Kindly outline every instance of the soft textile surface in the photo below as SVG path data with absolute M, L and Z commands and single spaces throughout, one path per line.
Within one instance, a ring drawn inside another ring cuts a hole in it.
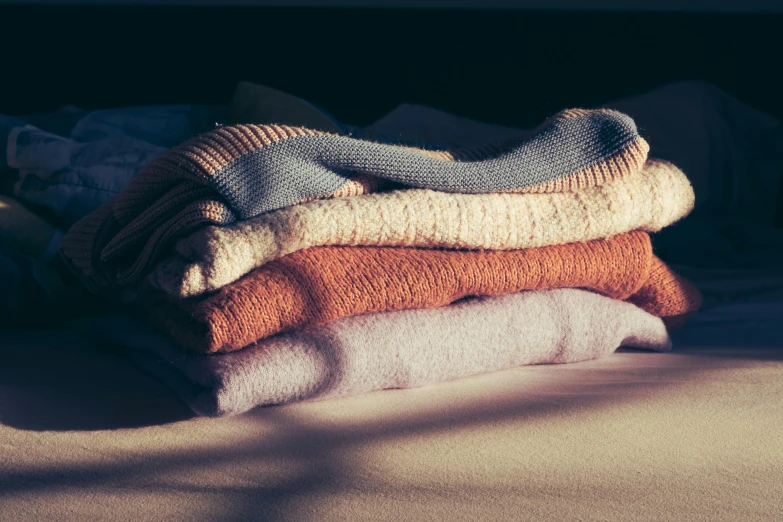
M 267 86 L 244 82 L 240 82 L 235 89 L 229 106 L 231 123 L 238 124 L 282 124 L 333 133 L 344 133 L 345 127 L 323 111 L 304 100 L 292 95 Z
M 179 242 L 176 257 L 163 261 L 149 277 L 153 285 L 175 296 L 187 297 L 220 288 L 269 261 L 308 247 L 330 245 L 412 246 L 503 250 L 546 246 L 607 237 L 632 230 L 658 231 L 687 215 L 693 206 L 694 194 L 686 177 L 675 165 L 649 160 L 641 172 L 579 192 L 577 198 L 573 193 L 464 195 L 413 189 L 346 198 L 316 201 L 294 206 L 224 227 L 208 227 Z
M 56 255 L 59 241 L 62 237 L 62 233 L 23 205 L 16 199 L 0 195 L 0 245 L 13 249 L 19 253 L 46 262 Z
M 778 195 L 781 184 L 780 170 L 783 165 L 783 144 L 780 133 L 780 121 L 733 97 L 716 86 L 701 82 L 682 82 L 661 87 L 642 94 L 609 102 L 605 106 L 632 116 L 639 126 L 640 132 L 648 141 L 655 157 L 661 157 L 677 165 L 687 173 L 696 192 L 696 202 L 693 221 L 722 217 L 742 218 L 771 223 L 775 216 Z
M 563 365 L 525 366 L 410 390 L 391 390 L 338 399 L 257 409 L 235 417 L 183 420 L 190 412 L 165 387 L 116 357 L 89 348 L 77 335 L 63 331 L 0 337 L 0 500 L 3 517 L 12 520 L 114 520 L 120 512 L 139 520 L 260 520 L 286 522 L 365 520 L 533 521 L 602 520 L 779 521 L 783 494 L 783 348 L 781 344 L 677 345 L 669 353 L 619 352 L 595 360 Z M 734 329 L 733 343 L 749 328 L 741 321 L 721 322 L 721 327 Z M 766 314 L 769 326 L 780 326 L 779 312 Z
M 783 193 L 781 187 L 783 164 L 783 126 L 777 118 L 762 113 L 715 86 L 702 82 L 680 82 L 661 87 L 635 96 L 606 103 L 606 107 L 623 112 L 634 119 L 642 136 L 651 146 L 650 156 L 672 162 L 685 172 L 694 188 L 696 196 L 695 211 L 684 221 L 663 230 L 656 238 L 656 252 L 667 262 L 688 264 L 717 269 L 777 269 L 783 256 Z M 483 124 L 426 107 L 402 105 L 365 130 L 371 135 L 392 136 L 399 140 L 423 140 L 451 147 L 469 146 L 502 136 L 512 138 L 523 135 L 524 131 Z
M 524 290 L 579 287 L 586 288 L 617 299 L 626 299 L 655 315 L 666 317 L 683 315 L 698 307 L 700 295 L 688 282 L 678 277 L 653 255 L 649 236 L 642 232 L 633 232 L 602 240 L 521 250 L 484 252 L 401 248 L 353 247 L 317 247 L 297 252 L 269 263 L 208 297 L 183 301 L 156 296 L 149 311 L 152 320 L 164 326 L 183 347 L 200 352 L 231 352 L 274 334 L 365 313 L 444 306 L 466 296 L 507 294 Z
M 410 310 L 361 316 L 332 322 L 319 327 L 275 337 L 231 354 L 203 356 L 185 354 L 175 343 L 147 329 L 143 323 L 127 318 L 107 319 L 101 328 L 112 342 L 130 348 L 132 358 L 175 391 L 197 414 L 215 416 L 241 413 L 257 406 L 315 398 L 322 399 L 392 388 L 403 389 L 516 366 L 549 363 L 568 363 L 600 357 L 622 346 L 666 351 L 671 346 L 663 321 L 632 305 L 582 290 L 562 289 L 513 294 L 507 296 L 474 300 L 437 309 Z
M 141 278 L 161 248 L 173 239 L 203 224 L 225 224 L 308 200 L 365 193 L 390 182 L 410 186 L 465 193 L 574 191 L 637 172 L 646 160 L 648 148 L 631 119 L 614 111 L 570 110 L 551 118 L 527 140 L 451 151 L 434 151 L 376 143 L 295 127 L 272 125 L 241 125 L 221 128 L 182 144 L 149 165 L 115 199 L 74 225 L 62 242 L 62 253 L 73 269 L 95 288 L 112 284 L 129 284 Z
M 528 136 L 531 130 L 507 127 L 478 121 L 442 111 L 435 108 L 420 105 L 402 104 L 369 126 L 351 130 L 368 139 L 406 143 L 426 143 L 436 148 L 453 148 L 479 145 L 489 143 L 522 139 Z
M 780 121 L 741 102 L 713 85 L 695 82 L 687 82 L 670 85 L 636 96 L 611 102 L 608 106 L 632 116 L 649 142 L 654 156 L 664 158 L 678 165 L 688 176 L 695 190 L 696 200 L 694 212 L 687 220 L 662 232 L 655 243 L 660 256 L 670 262 L 719 269 L 779 269 L 783 252 L 783 193 L 781 187 L 783 168 L 783 128 Z
M 28 328 L 47 328 L 57 324 L 60 320 L 60 309 L 65 301 L 66 291 L 62 281 L 54 271 L 40 260 L 24 255 L 13 249 L 0 245 L 0 330 Z
M 183 141 L 213 128 L 229 116 L 226 107 L 196 105 L 129 107 L 90 111 L 67 105 L 52 113 L 20 116 L 0 116 L 0 190 L 5 190 L 26 203 L 42 207 L 51 212 L 57 226 L 64 230 L 117 195 L 138 172 L 152 160 Z
M 722 272 L 709 285 L 726 285 L 744 301 L 696 313 L 682 328 L 674 331 L 675 345 L 671 353 L 619 352 L 596 360 L 570 364 L 520 367 L 412 390 L 393 390 L 340 399 L 259 409 L 231 418 L 184 420 L 189 412 L 165 387 L 114 356 L 93 349 L 78 335 L 62 331 L 0 336 L 0 512 L 9 520 L 111 520 L 130 512 L 135 520 L 272 520 L 276 521 L 401 520 L 555 520 L 685 520 L 694 521 L 781 520 L 783 489 L 783 353 L 781 324 L 783 285 L 779 273 L 754 278 L 750 292 Z M 649 115 L 671 115 L 664 126 L 651 130 L 688 150 L 694 133 L 671 134 L 684 124 L 676 116 L 681 107 L 662 101 Z M 639 114 L 641 128 L 653 126 Z M 752 178 L 735 172 L 743 184 Z M 775 190 L 761 189 L 774 200 Z M 728 297 L 721 291 L 712 301 Z

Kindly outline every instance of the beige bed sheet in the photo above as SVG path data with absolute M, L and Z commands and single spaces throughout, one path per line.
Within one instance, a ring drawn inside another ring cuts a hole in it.
M 387 391 L 338 400 L 261 409 L 234 418 L 194 420 L 166 389 L 110 354 L 96 352 L 76 334 L 40 333 L 0 336 L 0 520 L 450 520 L 783 520 L 783 348 L 721 348 L 679 346 L 669 355 L 626 351 L 595 361 L 559 366 L 525 367 L 419 389 Z
M 728 307 L 695 323 L 670 354 L 620 353 L 594 361 L 558 366 L 525 367 L 413 390 L 384 391 L 345 399 L 255 410 L 239 417 L 189 419 L 189 411 L 163 387 L 111 354 L 97 353 L 78 334 L 46 333 L 0 336 L 0 520 L 216 520 L 365 521 L 472 520 L 783 521 L 783 307 Z M 402 106 L 370 128 L 374 134 L 440 141 L 457 146 L 515 131 L 480 124 L 421 107 Z M 743 303 L 752 298 L 783 304 L 783 279 L 739 278 L 729 287 L 722 272 L 700 279 L 708 307 L 718 303 L 708 292 Z M 683 84 L 686 90 L 704 86 Z M 780 323 L 779 332 L 768 327 Z

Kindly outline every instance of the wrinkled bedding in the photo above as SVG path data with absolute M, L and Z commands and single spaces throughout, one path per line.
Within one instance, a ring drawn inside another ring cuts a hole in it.
M 675 343 L 672 353 L 622 351 L 597 360 L 565 365 L 523 367 L 412 390 L 394 390 L 329 401 L 257 409 L 239 417 L 198 420 L 164 386 L 136 371 L 129 362 L 77 331 L 2 334 L 0 345 L 0 503 L 7 519 L 107 519 L 132 509 L 135 519 L 386 520 L 412 519 L 505 520 L 773 520 L 781 518 L 783 419 L 783 341 L 783 278 L 772 274 L 744 272 L 693 277 L 705 295 L 705 308 L 673 335 Z
M 646 135 L 673 123 L 685 107 L 702 123 L 650 142 L 655 153 L 681 164 L 696 188 L 698 209 L 688 226 L 654 238 L 656 251 L 703 292 L 703 308 L 672 333 L 672 352 L 654 353 L 625 349 L 595 360 L 562 365 L 525 366 L 407 390 L 388 390 L 326 401 L 257 408 L 240 416 L 215 419 L 198 418 L 161 383 L 138 371 L 124 353 L 77 326 L 65 324 L 59 330 L 0 333 L 0 520 L 116 519 L 120 513 L 138 520 L 717 520 L 783 520 L 783 407 L 783 281 L 778 254 L 783 236 L 770 224 L 778 202 L 781 132 L 777 122 L 743 109 L 707 85 L 682 84 L 611 105 L 634 115 Z M 368 138 L 422 141 L 457 147 L 495 133 L 509 138 L 519 131 L 475 123 L 422 107 L 402 106 L 366 130 Z M 30 172 L 24 177 L 37 195 L 40 180 L 57 178 Z M 76 206 L 49 209 L 68 223 Z M 102 195 L 76 198 L 95 206 Z M 67 135 L 28 119 L 45 132 Z M 742 235 L 747 223 L 758 235 Z M 714 171 L 715 162 L 734 168 Z M 726 214 L 731 227 L 714 218 Z M 700 153 L 678 157 L 685 149 Z

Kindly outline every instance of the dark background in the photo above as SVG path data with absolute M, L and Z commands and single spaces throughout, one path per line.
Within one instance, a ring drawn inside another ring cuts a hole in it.
M 332 8 L 44 6 L 0 5 L 0 113 L 13 115 L 48 111 L 68 102 L 87 109 L 144 104 L 227 103 L 238 80 L 256 81 L 300 96 L 323 107 L 345 123 L 367 124 L 402 102 L 426 104 L 469 117 L 510 125 L 532 125 L 564 106 L 588 106 L 678 80 L 707 80 L 768 113 L 783 117 L 782 14 L 758 14 L 588 11 L 365 9 Z

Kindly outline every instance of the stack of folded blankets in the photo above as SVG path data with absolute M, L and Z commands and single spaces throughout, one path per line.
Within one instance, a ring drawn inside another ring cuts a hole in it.
M 63 258 L 93 291 L 118 294 L 132 290 L 153 328 L 119 318 L 105 330 L 128 348 L 135 361 L 165 381 L 200 415 L 227 415 L 259 406 L 393 388 L 407 388 L 520 365 L 571 362 L 594 358 L 623 346 L 665 351 L 671 347 L 667 331 L 700 305 L 699 292 L 654 256 L 649 235 L 689 214 L 695 199 L 686 175 L 669 163 L 647 159 L 648 146 L 629 117 L 611 110 L 569 110 L 552 117 L 520 141 L 460 150 L 432 150 L 380 143 L 285 125 L 239 125 L 222 127 L 180 145 L 147 166 L 120 195 L 76 224 L 60 244 Z

